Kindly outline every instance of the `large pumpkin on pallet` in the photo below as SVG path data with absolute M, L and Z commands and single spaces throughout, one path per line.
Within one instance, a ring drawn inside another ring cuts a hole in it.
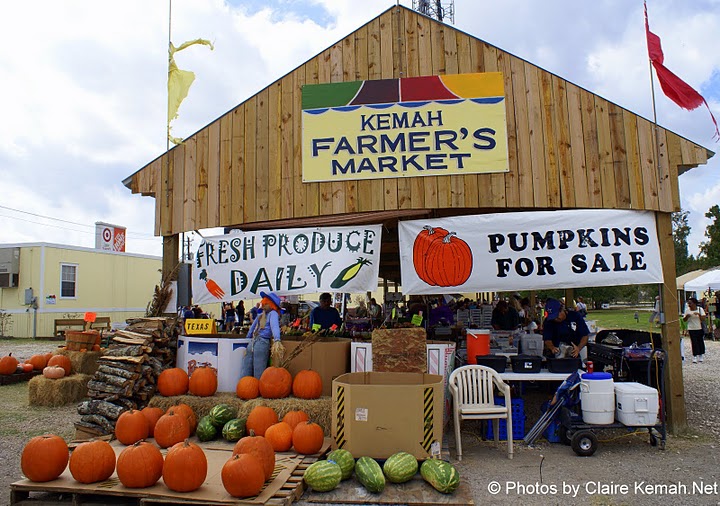
M 244 437 L 237 442 L 233 450 L 233 455 L 248 453 L 256 457 L 260 462 L 263 467 L 265 479 L 266 481 L 270 479 L 274 470 L 275 464 L 275 453 L 271 445 L 264 437 L 256 435 L 251 431 L 249 436 Z
M 57 366 L 62 367 L 65 371 L 65 376 L 69 376 L 72 371 L 72 366 L 69 357 L 62 355 L 55 355 L 51 357 L 47 364 L 49 366 Z
M 7 375 L 15 373 L 18 365 L 18 361 L 11 353 L 6 356 L 0 358 L 0 374 Z
M 292 389 L 292 376 L 288 370 L 282 367 L 276 367 L 272 366 L 265 369 L 260 378 L 259 383 L 259 387 L 260 395 L 264 398 L 273 399 L 284 398 L 289 396 Z
M 257 406 L 252 409 L 248 416 L 246 423 L 246 428 L 248 431 L 252 430 L 258 436 L 264 436 L 267 429 L 272 425 L 278 422 L 278 417 L 276 413 L 272 408 L 265 406 Z
M 149 424 L 148 420 L 140 410 L 130 410 L 121 414 L 116 423 L 115 430 L 115 436 L 119 442 L 125 445 L 131 445 L 139 441 L 147 438 L 149 434 Z
M 158 407 L 153 407 L 147 406 L 141 410 L 142 414 L 144 415 L 148 422 L 148 437 L 154 437 L 154 429 L 156 424 L 160 417 L 165 414 L 164 410 Z
M 31 364 L 34 370 L 42 371 L 47 365 L 47 358 L 43 355 L 37 354 L 31 356 L 27 361 L 27 363 Z
M 322 390 L 323 388 L 321 376 L 316 371 L 310 370 L 301 370 L 295 375 L 292 386 L 293 396 L 304 399 L 318 399 L 322 394 Z
M 311 455 L 319 452 L 322 447 L 324 440 L 324 433 L 322 428 L 317 424 L 310 422 L 304 422 L 298 424 L 293 431 L 293 446 L 298 453 L 306 455 Z
M 69 468 L 72 475 L 75 480 L 81 483 L 88 484 L 103 481 L 109 478 L 115 470 L 116 464 L 115 452 L 110 444 L 105 441 L 89 441 L 80 444 L 73 451 L 69 460 Z
M 304 411 L 298 410 L 293 410 L 286 413 L 283 418 L 282 421 L 287 423 L 294 429 L 297 424 L 302 422 L 306 422 L 309 420 L 309 416 Z
M 248 453 L 234 454 L 224 465 L 221 472 L 221 477 L 223 485 L 227 492 L 232 496 L 238 498 L 252 497 L 258 495 L 264 485 L 265 479 L 265 473 L 262 465 L 259 460 L 255 455 Z
M 163 457 L 159 449 L 154 445 L 145 441 L 141 441 L 131 446 L 126 447 L 119 455 L 117 461 L 117 474 L 120 481 L 123 485 L 129 488 L 145 488 L 153 485 L 159 480 L 162 475 L 163 469 Z
M 187 373 L 183 369 L 177 368 L 173 368 L 162 371 L 158 378 L 157 384 L 158 392 L 164 396 L 172 396 L 183 395 L 188 392 L 189 380 Z
M 23 474 L 30 480 L 36 482 L 45 482 L 54 480 L 62 474 L 68 464 L 69 456 L 69 450 L 67 445 L 63 439 L 56 435 L 49 434 L 32 438 L 25 446 L 21 455 L 21 469 Z
M 188 421 L 190 427 L 190 431 L 191 435 L 195 433 L 198 424 L 198 420 L 193 408 L 188 405 L 183 403 L 179 403 L 171 408 L 178 414 L 183 414 Z
M 267 429 L 265 433 L 265 437 L 271 445 L 275 452 L 287 452 L 292 446 L 292 439 L 293 429 L 287 422 L 279 422 L 274 424 Z
M 238 397 L 244 400 L 248 400 L 256 398 L 259 396 L 259 380 L 252 376 L 245 376 L 240 379 L 237 384 L 236 389 L 236 393 Z
M 189 392 L 194 395 L 201 397 L 208 397 L 214 395 L 217 390 L 218 384 L 218 379 L 215 370 L 209 367 L 201 367 L 194 370 L 189 380 Z
M 178 492 L 191 492 L 201 487 L 207 476 L 207 470 L 208 466 L 207 459 L 203 451 L 198 445 L 191 443 L 186 439 L 182 442 L 175 444 L 167 453 L 163 467 L 162 477 L 165 484 L 169 489 Z

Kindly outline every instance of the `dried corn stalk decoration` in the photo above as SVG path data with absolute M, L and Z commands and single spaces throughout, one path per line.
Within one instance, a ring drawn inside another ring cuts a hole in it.
M 271 362 L 273 366 L 278 367 L 283 363 L 284 356 L 285 352 L 285 348 L 281 341 L 274 341 L 271 348 Z

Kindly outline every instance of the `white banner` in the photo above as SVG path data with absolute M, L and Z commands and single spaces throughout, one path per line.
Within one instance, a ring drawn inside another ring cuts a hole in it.
M 454 292 L 502 291 L 657 283 L 663 282 L 654 212 L 620 210 L 569 210 L 477 215 L 438 219 L 404 221 L 399 223 L 402 287 L 406 294 L 434 294 Z
M 197 304 L 259 297 L 260 291 L 273 292 L 279 295 L 291 295 L 321 292 L 362 292 L 376 290 L 378 281 L 381 239 L 381 225 L 370 226 L 284 229 L 249 232 L 234 232 L 228 235 L 205 238 L 197 250 L 193 275 L 193 302 Z

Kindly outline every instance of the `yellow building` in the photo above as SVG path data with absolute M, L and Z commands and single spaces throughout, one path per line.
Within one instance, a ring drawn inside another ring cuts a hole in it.
M 143 316 L 148 303 L 152 298 L 154 289 L 161 279 L 161 258 L 147 255 L 113 252 L 96 249 L 45 243 L 29 243 L 25 244 L 0 244 L 0 309 L 9 322 L 3 330 L 3 334 L 20 338 L 53 336 L 55 319 L 70 318 L 82 318 L 85 312 L 95 312 L 99 316 L 110 317 L 111 322 L 123 323 L 127 318 Z

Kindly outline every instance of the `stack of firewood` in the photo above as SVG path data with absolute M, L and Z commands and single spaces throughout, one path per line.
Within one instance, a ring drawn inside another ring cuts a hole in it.
M 125 411 L 144 407 L 155 393 L 157 378 L 165 368 L 174 367 L 178 334 L 181 328 L 175 319 L 157 318 L 145 318 L 131 321 L 127 329 L 118 331 L 113 334 L 110 345 L 98 360 L 98 369 L 88 384 L 88 395 L 90 399 L 79 404 L 77 408 L 82 420 L 75 425 L 92 432 L 107 434 L 114 432 L 114 426 L 119 416 Z

